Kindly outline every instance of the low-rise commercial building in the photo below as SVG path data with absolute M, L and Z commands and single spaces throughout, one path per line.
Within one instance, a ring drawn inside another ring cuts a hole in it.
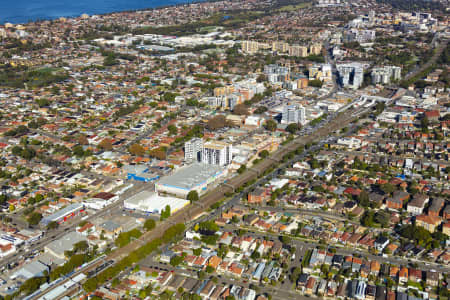
M 58 211 L 53 214 L 43 218 L 40 223 L 45 226 L 52 222 L 56 222 L 60 224 L 84 212 L 84 205 L 81 203 L 74 203 Z
M 161 178 L 155 185 L 156 191 L 160 193 L 165 193 L 174 195 L 180 197 L 185 198 L 189 192 L 194 190 L 201 194 L 205 192 L 208 185 L 214 182 L 218 179 L 225 176 L 228 170 L 219 166 L 199 163 L 195 163 L 177 170 L 174 174 Z
M 162 210 L 164 210 L 168 205 L 172 214 L 180 209 L 181 209 L 189 204 L 189 201 L 178 198 L 172 197 L 165 197 L 161 196 L 156 193 L 149 191 L 141 191 L 141 192 L 129 198 L 124 201 L 124 208 L 126 209 L 148 213 L 160 214 Z

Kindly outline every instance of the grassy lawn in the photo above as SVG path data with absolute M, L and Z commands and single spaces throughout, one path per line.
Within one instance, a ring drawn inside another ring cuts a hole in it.
M 284 6 L 278 9 L 278 11 L 283 12 L 287 12 L 296 10 L 308 7 L 312 5 L 312 2 L 304 2 L 306 3 L 301 3 L 294 5 L 290 5 Z

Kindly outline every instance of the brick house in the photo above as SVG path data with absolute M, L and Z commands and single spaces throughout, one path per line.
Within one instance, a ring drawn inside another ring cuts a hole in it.
M 255 191 L 249 193 L 248 196 L 248 203 L 251 204 L 260 204 L 264 203 L 267 199 L 268 196 L 265 190 L 261 188 L 258 188 L 254 190 Z

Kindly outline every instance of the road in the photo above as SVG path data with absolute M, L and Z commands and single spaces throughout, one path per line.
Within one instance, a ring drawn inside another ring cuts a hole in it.
M 319 100 L 330 98 L 329 97 L 334 94 L 341 89 L 337 82 L 337 74 L 336 63 L 335 61 L 330 54 L 331 49 L 328 41 L 324 44 L 325 58 L 325 63 L 330 64 L 331 64 L 332 68 L 332 78 L 333 88 L 328 94 L 321 97 L 320 96 Z

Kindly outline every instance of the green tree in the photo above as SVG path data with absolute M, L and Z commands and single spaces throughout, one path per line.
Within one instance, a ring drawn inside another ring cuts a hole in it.
M 50 101 L 49 100 L 45 98 L 40 98 L 42 99 L 37 99 L 36 102 L 37 103 L 39 107 L 43 107 L 48 106 L 50 105 Z
M 280 241 L 284 244 L 287 245 L 291 244 L 292 240 L 290 237 L 286 236 L 285 237 L 284 235 L 280 237 Z
M 242 165 L 237 169 L 237 173 L 240 174 L 244 173 L 246 169 L 246 166 L 244 165 Z
M 106 67 L 115 65 L 119 63 L 115 58 L 115 57 L 111 55 L 106 57 L 105 56 L 103 63 L 104 66 Z
M 255 251 L 252 252 L 251 257 L 253 260 L 256 260 L 260 258 L 260 254 L 259 252 L 255 250 Z
M 369 207 L 370 203 L 369 195 L 364 189 L 358 196 L 358 200 L 360 205 L 364 207 Z
M 141 237 L 142 235 L 142 233 L 136 228 L 129 231 L 120 233 L 117 238 L 116 237 L 115 244 L 119 247 L 123 247 L 129 243 L 133 239 L 137 239 Z
M 390 219 L 390 215 L 389 212 L 388 212 L 380 210 L 378 211 L 377 211 L 374 217 L 374 221 L 379 224 L 383 227 L 385 228 L 389 226 Z
M 90 277 L 83 285 L 83 289 L 87 292 L 94 292 L 97 288 L 97 278 L 95 277 Z
M 219 237 L 219 236 L 214 234 L 212 235 L 202 235 L 201 237 L 201 241 L 206 244 L 208 245 L 212 245 L 212 246 L 216 245 L 217 241 Z
M 219 227 L 214 221 L 210 220 L 211 221 L 207 221 L 199 223 L 199 230 L 202 232 L 214 233 L 218 231 L 219 231 Z
M 269 155 L 269 151 L 267 150 L 263 150 L 259 153 L 259 157 L 265 159 L 263 158 L 267 158 Z
M 20 155 L 22 151 L 22 148 L 19 146 L 14 146 L 11 150 L 12 154 L 17 156 L 21 156 Z
M 428 133 L 429 120 L 428 119 L 425 115 L 421 120 L 421 124 L 422 132 L 427 133 Z
M 89 243 L 88 245 L 87 241 L 81 241 L 73 245 L 73 251 L 76 252 L 84 252 L 89 249 Z
M 39 223 L 41 220 L 43 216 L 42 215 L 42 214 L 35 212 L 34 212 L 28 217 L 28 221 L 29 225 L 35 225 L 39 224 Z
M 175 93 L 167 92 L 163 95 L 162 100 L 170 103 L 175 102 L 175 99 L 177 95 Z
M 173 256 L 170 260 L 170 264 L 174 267 L 175 267 L 181 264 L 183 261 L 184 260 L 182 256 Z
M 45 197 L 41 194 L 36 194 L 35 197 L 35 202 L 37 203 L 41 202 L 44 198 Z
M 36 153 L 34 149 L 26 147 L 22 150 L 22 151 L 20 156 L 25 159 L 28 160 L 30 160 L 35 157 Z
M 361 224 L 366 227 L 372 227 L 374 223 L 374 215 L 373 211 L 369 210 L 366 210 L 362 216 L 361 215 L 360 222 Z
M 178 132 L 178 130 L 176 126 L 172 124 L 169 124 L 167 128 L 169 132 L 169 135 L 176 135 Z
M 323 83 L 321 80 L 316 79 L 314 80 L 310 80 L 308 83 L 310 86 L 320 88 L 322 87 Z
M 269 120 L 267 120 L 264 125 L 265 129 L 269 131 L 273 131 L 272 132 L 276 130 L 277 128 L 277 124 L 275 120 L 271 119 Z
M 59 225 L 57 222 L 53 221 L 51 222 L 47 225 L 47 229 L 50 230 L 56 229 L 60 226 Z
M 299 129 L 299 127 L 297 123 L 293 123 L 289 124 L 286 128 L 286 131 L 292 134 L 295 134 Z
M 41 285 L 47 282 L 47 278 L 45 277 L 34 277 L 27 280 L 21 285 L 19 289 L 20 291 L 21 292 L 27 295 L 28 295 L 32 293 L 38 289 Z
M 399 231 L 399 234 L 403 237 L 416 242 L 416 244 L 422 245 L 426 244 L 431 241 L 432 241 L 432 234 L 424 228 L 409 224 L 401 227 Z
M 0 204 L 4 205 L 7 201 L 8 200 L 8 196 L 5 194 L 0 194 Z
M 395 186 L 391 185 L 393 184 L 387 183 L 382 185 L 380 186 L 382 187 L 380 187 L 383 192 L 387 194 L 391 194 L 396 190 Z
M 139 298 L 141 299 L 145 299 L 147 296 L 147 294 L 145 290 L 140 290 L 138 296 L 139 294 Z
M 166 218 L 170 217 L 171 213 L 170 206 L 168 205 L 166 205 L 165 209 L 162 210 L 160 215 L 160 219 L 163 220 L 168 219 Z
M 259 106 L 256 110 L 255 108 L 254 114 L 261 114 L 269 110 L 268 109 L 266 106 Z
M 156 226 L 156 222 L 152 219 L 147 219 L 145 222 L 143 227 L 148 231 L 149 231 L 155 228 Z
M 197 201 L 199 200 L 199 196 L 197 191 L 195 190 L 193 190 L 189 192 L 187 196 L 187 200 L 188 200 L 192 203 Z
M 197 275 L 198 275 L 198 279 L 202 280 L 206 278 L 206 273 L 203 271 L 199 271 Z
M 72 152 L 73 150 L 73 155 L 77 156 L 78 157 L 82 157 L 86 154 L 85 153 L 82 146 L 81 145 L 77 145 L 73 147 Z

